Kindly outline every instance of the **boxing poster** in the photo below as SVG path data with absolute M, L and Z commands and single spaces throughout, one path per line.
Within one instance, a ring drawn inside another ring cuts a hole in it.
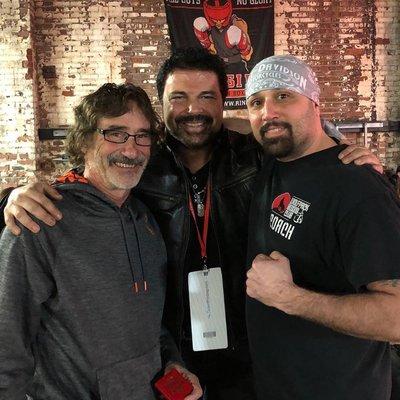
M 253 66 L 264 58 L 274 54 L 274 0 L 164 0 L 165 7 L 171 42 L 172 50 L 183 47 L 192 47 L 201 46 L 207 49 L 210 53 L 217 54 L 225 61 L 227 72 L 228 88 L 228 95 L 225 101 L 225 109 L 246 109 L 245 95 L 244 91 L 247 78 Z

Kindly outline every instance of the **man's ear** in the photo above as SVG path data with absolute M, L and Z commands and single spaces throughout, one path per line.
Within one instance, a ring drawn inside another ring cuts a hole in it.
M 313 103 L 315 111 L 318 117 L 320 118 L 320 106 L 313 101 L 312 103 Z

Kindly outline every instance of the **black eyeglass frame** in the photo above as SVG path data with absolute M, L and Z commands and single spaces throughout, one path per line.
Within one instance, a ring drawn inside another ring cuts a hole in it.
M 136 134 L 130 134 L 127 132 L 117 129 L 99 129 L 98 127 L 97 132 L 98 132 L 103 135 L 104 139 L 109 142 L 112 143 L 117 144 L 121 144 L 126 143 L 131 136 L 134 140 L 136 145 L 144 147 L 149 147 L 152 145 L 153 141 L 153 133 L 149 132 L 145 132 Z M 108 132 L 117 132 L 125 134 L 125 140 L 121 142 L 112 141 L 106 137 L 107 133 Z M 150 144 L 142 144 L 137 142 L 137 138 L 139 137 L 143 137 L 145 135 L 149 136 L 150 140 Z

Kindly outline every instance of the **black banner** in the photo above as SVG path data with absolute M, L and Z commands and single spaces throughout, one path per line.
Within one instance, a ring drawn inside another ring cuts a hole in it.
M 264 58 L 274 54 L 274 0 L 164 0 L 171 41 L 172 49 L 191 46 L 202 46 L 212 53 L 218 54 L 226 62 L 229 91 L 225 104 L 225 109 L 241 109 L 246 108 L 244 90 L 247 77 L 253 66 Z

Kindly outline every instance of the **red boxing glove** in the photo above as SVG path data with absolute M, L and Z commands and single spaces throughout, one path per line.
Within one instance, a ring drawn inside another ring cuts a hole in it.
M 200 43 L 204 48 L 209 49 L 212 43 L 209 36 L 209 32 L 210 27 L 207 21 L 204 17 L 199 17 L 194 20 L 193 25 L 194 32 L 196 36 Z

